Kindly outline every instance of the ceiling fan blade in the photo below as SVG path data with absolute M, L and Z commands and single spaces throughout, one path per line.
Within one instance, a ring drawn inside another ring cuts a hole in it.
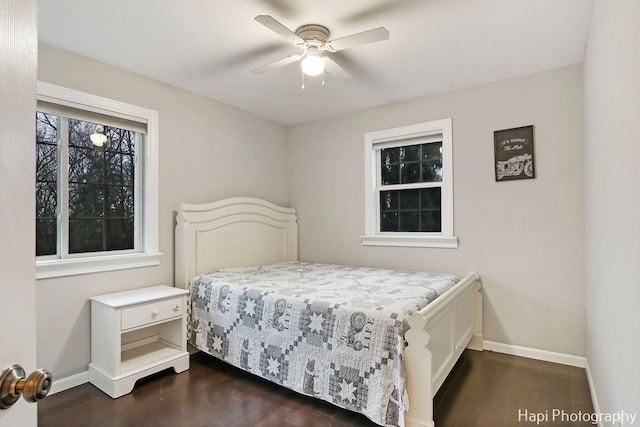
M 387 16 L 394 13 L 400 13 L 408 8 L 414 7 L 421 3 L 425 4 L 425 0 L 394 0 L 392 1 L 387 1 L 380 4 L 358 12 L 354 13 L 343 18 L 341 22 L 350 23 L 354 23 L 367 21 L 371 21 L 372 19 L 376 19 Z
M 268 15 L 259 15 L 255 17 L 255 20 L 271 30 L 276 33 L 293 43 L 298 43 L 303 42 L 303 39 L 301 38 L 281 23 L 272 17 Z
M 271 58 L 279 52 L 283 54 L 283 46 L 286 46 L 283 41 L 279 40 L 271 43 L 246 50 L 239 51 L 234 54 L 222 57 L 218 57 L 206 62 L 203 66 L 198 68 L 197 72 L 207 76 L 212 74 L 227 72 L 239 67 L 246 68 L 248 64 L 261 59 Z
M 285 0 L 262 0 L 263 2 L 268 4 L 272 9 L 278 12 L 282 16 L 286 16 L 290 17 L 295 15 L 297 12 L 296 8 L 295 8 Z
M 365 31 L 340 38 L 327 42 L 333 51 L 338 51 L 361 45 L 386 40 L 389 38 L 389 31 L 383 27 L 379 27 L 374 29 Z
M 262 74 L 269 71 L 273 69 L 279 68 L 294 62 L 300 61 L 302 59 L 302 55 L 296 55 L 292 55 L 253 70 L 252 69 L 252 73 L 257 74 Z
M 325 56 L 325 70 L 331 75 L 338 80 L 343 81 L 349 81 L 353 80 L 353 76 L 348 72 L 332 58 L 328 56 Z

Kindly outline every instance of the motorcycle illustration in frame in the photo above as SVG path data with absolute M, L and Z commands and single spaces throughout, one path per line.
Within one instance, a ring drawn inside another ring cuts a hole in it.
M 521 179 L 535 178 L 533 135 L 533 125 L 502 130 L 494 131 L 495 177 L 496 181 L 503 181 Z

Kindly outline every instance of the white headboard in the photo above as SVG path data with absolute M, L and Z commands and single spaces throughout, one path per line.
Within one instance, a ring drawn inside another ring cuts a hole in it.
M 205 204 L 182 204 L 178 212 L 175 234 L 175 287 L 188 288 L 192 276 L 225 268 L 259 265 L 285 261 L 296 261 L 298 257 L 298 229 L 296 211 L 292 208 L 281 207 L 260 199 L 244 197 L 238 197 Z

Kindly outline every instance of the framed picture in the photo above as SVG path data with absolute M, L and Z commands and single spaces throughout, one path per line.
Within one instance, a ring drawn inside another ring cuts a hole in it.
M 494 131 L 494 147 L 495 169 L 495 177 L 496 181 L 502 181 L 522 179 L 535 178 L 534 148 L 533 141 L 533 125 L 523 127 Z

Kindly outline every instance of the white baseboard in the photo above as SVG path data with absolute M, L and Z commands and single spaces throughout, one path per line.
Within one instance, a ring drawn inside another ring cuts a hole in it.
M 592 402 L 594 410 L 594 413 L 601 413 L 600 408 L 599 402 L 597 396 L 595 387 L 589 366 L 588 361 L 587 362 L 586 371 L 587 379 L 591 395 Z M 598 427 L 602 426 L 599 422 Z
M 506 354 L 534 359 L 556 363 L 583 368 L 587 368 L 587 361 L 586 357 L 537 349 L 489 341 L 485 340 L 483 346 L 485 350 L 493 351 Z
M 84 372 L 67 377 L 59 379 L 54 378 L 54 380 L 50 391 L 47 395 L 52 395 L 66 390 L 89 382 L 88 370 Z

